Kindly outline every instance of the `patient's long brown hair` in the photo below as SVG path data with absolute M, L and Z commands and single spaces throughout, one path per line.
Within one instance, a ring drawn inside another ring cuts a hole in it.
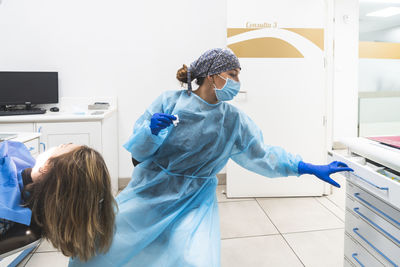
M 98 252 L 105 253 L 109 248 L 113 239 L 116 204 L 111 191 L 110 177 L 108 170 L 102 157 L 98 152 L 86 146 L 81 146 L 71 151 L 48 159 L 48 170 L 39 181 L 27 186 L 27 190 L 30 194 L 27 205 L 31 207 L 34 221 L 43 229 L 43 236 L 49 240 L 55 248 L 59 248 L 66 257 L 77 257 L 82 261 L 87 261 Z

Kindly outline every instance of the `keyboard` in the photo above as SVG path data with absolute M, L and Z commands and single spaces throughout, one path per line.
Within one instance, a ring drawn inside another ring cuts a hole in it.
M 0 116 L 4 116 L 19 115 L 29 115 L 38 114 L 42 114 L 46 113 L 46 110 L 44 109 L 31 109 L 27 110 L 14 110 L 0 111 Z

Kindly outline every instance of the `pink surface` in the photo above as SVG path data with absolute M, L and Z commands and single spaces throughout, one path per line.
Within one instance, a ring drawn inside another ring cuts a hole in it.
M 385 144 L 396 147 L 396 148 L 400 148 L 400 136 L 385 136 L 383 137 L 368 137 L 368 139 L 372 140 Z

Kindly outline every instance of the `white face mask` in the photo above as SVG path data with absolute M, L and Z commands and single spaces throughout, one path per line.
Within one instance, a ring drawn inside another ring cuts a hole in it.
M 39 173 L 39 169 L 43 167 L 47 161 L 52 155 L 57 147 L 52 147 L 47 150 L 39 155 L 36 160 L 36 162 L 33 168 L 32 167 L 32 172 Z

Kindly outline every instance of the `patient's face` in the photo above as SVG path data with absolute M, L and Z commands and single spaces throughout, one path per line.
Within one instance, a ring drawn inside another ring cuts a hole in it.
M 42 153 L 37 157 L 35 166 L 33 167 L 31 175 L 33 182 L 37 181 L 42 173 L 46 172 L 47 162 L 51 157 L 55 157 L 67 153 L 80 147 L 80 145 L 70 143 L 68 144 L 63 144 L 56 147 L 49 148 L 49 149 Z

